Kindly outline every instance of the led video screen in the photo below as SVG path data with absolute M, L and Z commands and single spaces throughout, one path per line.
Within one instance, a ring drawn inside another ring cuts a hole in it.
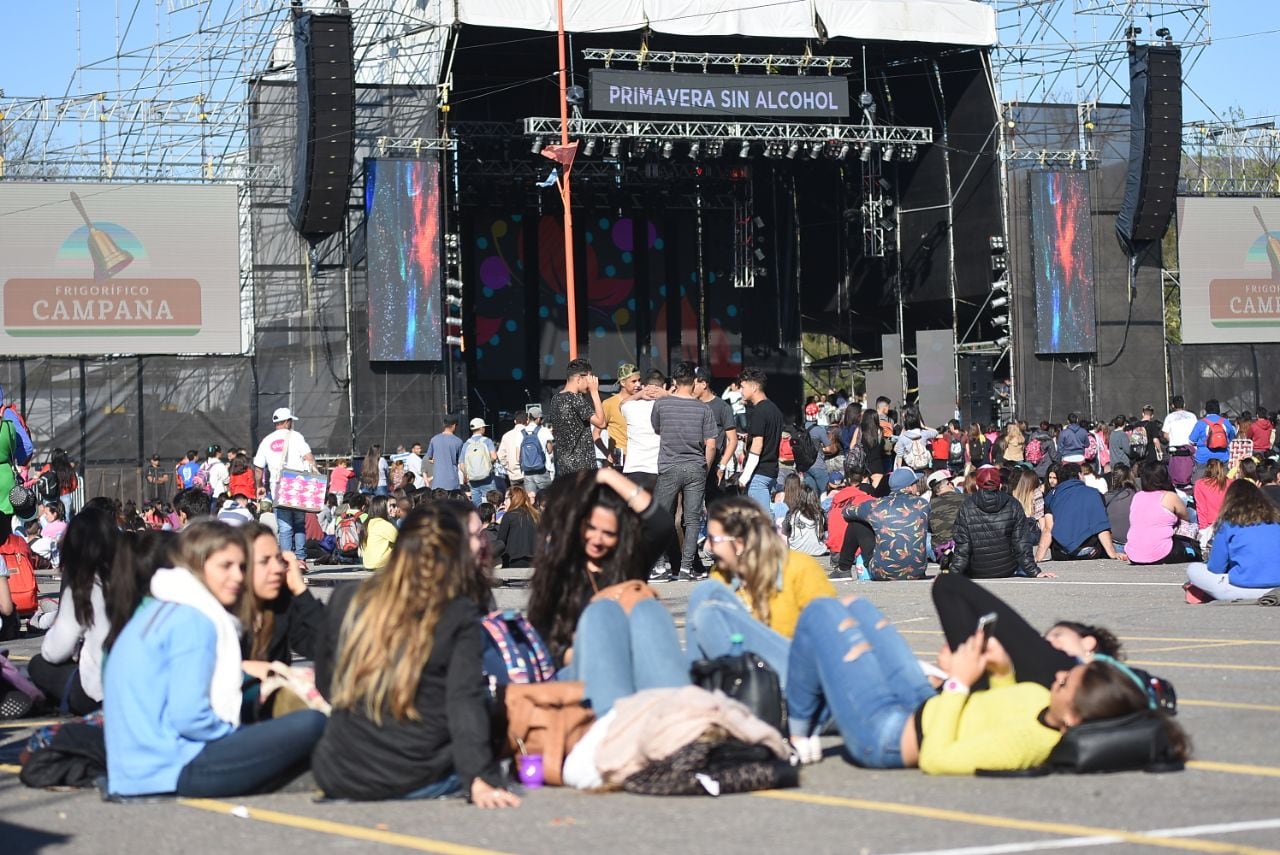
M 48 355 L 242 353 L 237 189 L 232 186 L 2 182 L 0 188 L 0 289 L 3 295 L 0 328 L 0 356 Z
M 431 155 L 418 159 L 366 159 L 365 164 L 365 193 L 368 259 L 367 269 L 370 353 L 371 361 L 429 361 L 442 359 L 441 270 L 441 204 L 438 160 Z
M 1035 171 L 1030 174 L 1031 196 L 1031 227 L 1033 251 L 1036 332 L 1035 349 L 1038 354 L 1081 354 L 1095 352 L 1097 338 L 1094 265 L 1089 180 L 1085 171 Z

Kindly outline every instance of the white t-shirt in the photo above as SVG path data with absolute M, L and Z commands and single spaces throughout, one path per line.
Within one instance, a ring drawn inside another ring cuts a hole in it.
M 744 399 L 742 393 L 729 387 L 722 395 L 722 399 L 729 403 L 734 414 L 737 415 L 743 415 L 746 411 Z
M 652 426 L 651 418 L 654 402 L 649 400 L 630 400 L 622 405 L 621 412 L 627 424 L 628 442 L 627 452 L 624 464 L 624 473 L 638 473 L 657 474 L 660 438 Z
M 217 497 L 228 491 L 229 483 L 229 470 L 226 463 L 219 459 L 211 459 L 208 466 L 208 480 L 211 490 L 211 495 Z
M 415 487 L 420 489 L 425 486 L 425 479 L 423 473 L 423 462 L 422 457 L 411 452 L 404 457 L 404 466 L 406 471 L 413 473 L 414 477 Z
M 1163 430 L 1168 436 L 1168 444 L 1170 448 L 1177 448 L 1191 444 L 1190 435 L 1198 419 L 1194 414 L 1186 410 L 1175 410 L 1167 415 L 1163 422 Z
M 253 461 L 255 466 L 268 471 L 273 493 L 281 472 L 284 468 L 295 469 L 308 469 L 308 464 L 305 458 L 311 454 L 311 449 L 302 435 L 296 431 L 285 429 L 277 429 L 263 439 L 258 448 Z

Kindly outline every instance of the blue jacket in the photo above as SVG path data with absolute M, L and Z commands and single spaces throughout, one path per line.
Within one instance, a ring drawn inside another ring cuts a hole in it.
M 1227 574 L 1232 585 L 1247 588 L 1268 589 L 1280 586 L 1280 564 L 1276 560 L 1276 555 L 1280 553 L 1280 524 L 1270 523 L 1242 526 L 1221 522 L 1215 528 L 1212 550 L 1207 563 L 1210 570 L 1218 574 Z
M 1071 479 L 1061 482 L 1045 499 L 1045 512 L 1053 516 L 1052 537 L 1064 550 L 1070 552 L 1075 550 L 1091 537 L 1101 532 L 1110 530 L 1110 522 L 1101 494 L 1094 488 L 1077 479 Z
M 212 622 L 193 607 L 147 599 L 131 618 L 109 654 L 104 673 L 104 714 L 109 791 L 123 796 L 175 792 L 181 769 L 201 752 L 205 744 L 232 733 L 234 726 L 215 715 L 208 695 L 215 662 L 216 634 Z
M 1058 450 L 1061 457 L 1076 456 L 1083 456 L 1089 444 L 1089 431 L 1077 424 L 1069 424 L 1061 432 L 1058 439 Z
M 1217 459 L 1225 463 L 1229 460 L 1229 449 L 1224 449 L 1220 451 L 1211 451 L 1207 448 L 1208 430 L 1207 421 L 1222 422 L 1226 433 L 1228 444 L 1236 435 L 1236 430 L 1230 421 L 1217 414 L 1209 414 L 1198 421 L 1192 430 L 1190 436 L 1190 441 L 1196 445 L 1195 462 L 1202 465 L 1206 463 L 1211 459 Z

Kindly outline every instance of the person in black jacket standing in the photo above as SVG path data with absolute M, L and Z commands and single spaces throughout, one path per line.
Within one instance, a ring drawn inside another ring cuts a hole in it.
M 957 516 L 954 531 L 955 546 L 951 564 L 951 571 L 975 578 L 999 578 L 1019 575 L 1033 577 L 1043 575 L 1033 556 L 1028 528 L 1030 524 L 1020 504 L 1001 489 L 1000 471 L 993 467 L 982 467 L 976 474 L 978 491 L 966 499 Z

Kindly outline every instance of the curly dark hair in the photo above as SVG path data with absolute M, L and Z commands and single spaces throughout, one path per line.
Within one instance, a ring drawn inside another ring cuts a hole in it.
M 596 590 L 630 579 L 646 580 L 649 568 L 642 565 L 639 518 L 612 489 L 598 485 L 595 472 L 587 471 L 558 479 L 545 491 L 546 507 L 541 517 L 528 605 L 528 618 L 548 645 L 557 665 L 562 665 L 565 652 L 571 647 L 578 620 Z M 583 523 L 597 506 L 613 512 L 618 518 L 618 542 L 593 581 L 589 574 L 581 533 Z

